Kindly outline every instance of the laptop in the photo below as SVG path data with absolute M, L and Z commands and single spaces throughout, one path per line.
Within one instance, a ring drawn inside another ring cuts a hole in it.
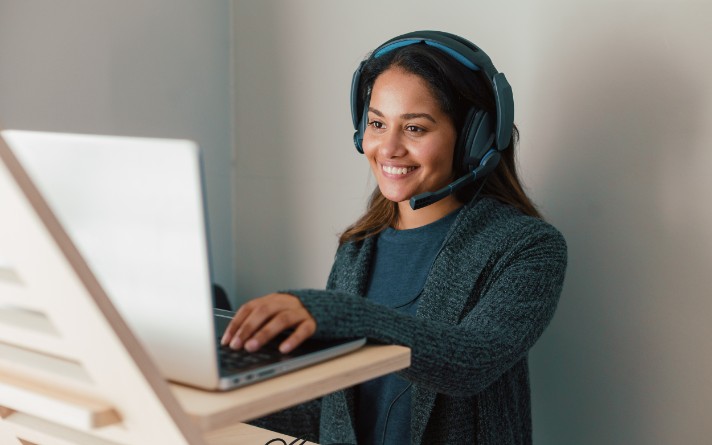
M 120 313 L 165 377 L 174 381 L 209 390 L 227 390 L 292 371 L 354 350 L 365 344 L 365 339 L 325 340 L 310 339 L 290 354 L 283 355 L 270 343 L 254 354 L 220 347 L 220 338 L 234 313 L 214 308 L 202 155 L 197 143 L 187 140 L 161 139 L 4 130 L 2 135 L 78 248 Z

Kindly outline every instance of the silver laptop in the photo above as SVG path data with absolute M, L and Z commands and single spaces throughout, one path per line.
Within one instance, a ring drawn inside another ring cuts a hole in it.
M 201 151 L 193 141 L 184 140 L 155 139 L 5 130 L 2 135 L 49 204 L 123 317 L 168 379 L 207 389 L 226 390 L 293 370 L 354 350 L 365 343 L 365 339 L 334 341 L 310 340 L 292 353 L 283 356 L 271 345 L 265 345 L 257 355 L 233 351 L 219 346 L 219 340 L 233 314 L 228 311 L 214 309 Z

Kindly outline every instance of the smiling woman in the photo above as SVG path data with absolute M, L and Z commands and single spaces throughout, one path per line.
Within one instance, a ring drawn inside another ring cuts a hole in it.
M 408 346 L 412 352 L 412 367 L 254 422 L 259 425 L 323 443 L 396 444 L 531 444 L 532 435 L 527 355 L 553 316 L 562 287 L 566 265 L 566 243 L 558 231 L 542 220 L 522 189 L 514 167 L 514 146 L 517 140 L 510 86 L 480 49 L 460 37 L 441 32 L 423 31 L 400 36 L 377 48 L 355 71 L 352 88 L 352 111 L 357 149 L 365 154 L 378 184 L 364 215 L 342 234 L 326 290 L 295 290 L 263 296 L 241 306 L 227 330 L 222 343 L 254 352 L 284 329 L 295 329 L 279 348 L 286 353 L 309 337 L 367 337 L 373 342 Z

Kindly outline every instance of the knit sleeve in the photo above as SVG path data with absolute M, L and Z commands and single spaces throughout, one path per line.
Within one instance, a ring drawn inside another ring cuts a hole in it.
M 288 292 L 298 297 L 317 322 L 317 337 L 366 337 L 377 342 L 402 345 L 411 348 L 411 366 L 400 373 L 407 379 L 437 392 L 457 396 L 475 395 L 484 389 L 523 357 L 539 337 L 552 318 L 562 287 L 566 263 L 566 246 L 563 238 L 556 230 L 545 232 L 521 245 L 498 270 L 492 271 L 492 280 L 472 309 L 455 325 L 412 317 L 373 303 L 359 296 L 336 291 L 310 290 L 296 290 Z

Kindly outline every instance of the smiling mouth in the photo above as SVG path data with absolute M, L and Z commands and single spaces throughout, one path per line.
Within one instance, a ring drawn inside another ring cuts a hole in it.
M 396 175 L 404 175 L 416 169 L 418 167 L 395 167 L 382 165 L 382 170 L 386 173 Z

